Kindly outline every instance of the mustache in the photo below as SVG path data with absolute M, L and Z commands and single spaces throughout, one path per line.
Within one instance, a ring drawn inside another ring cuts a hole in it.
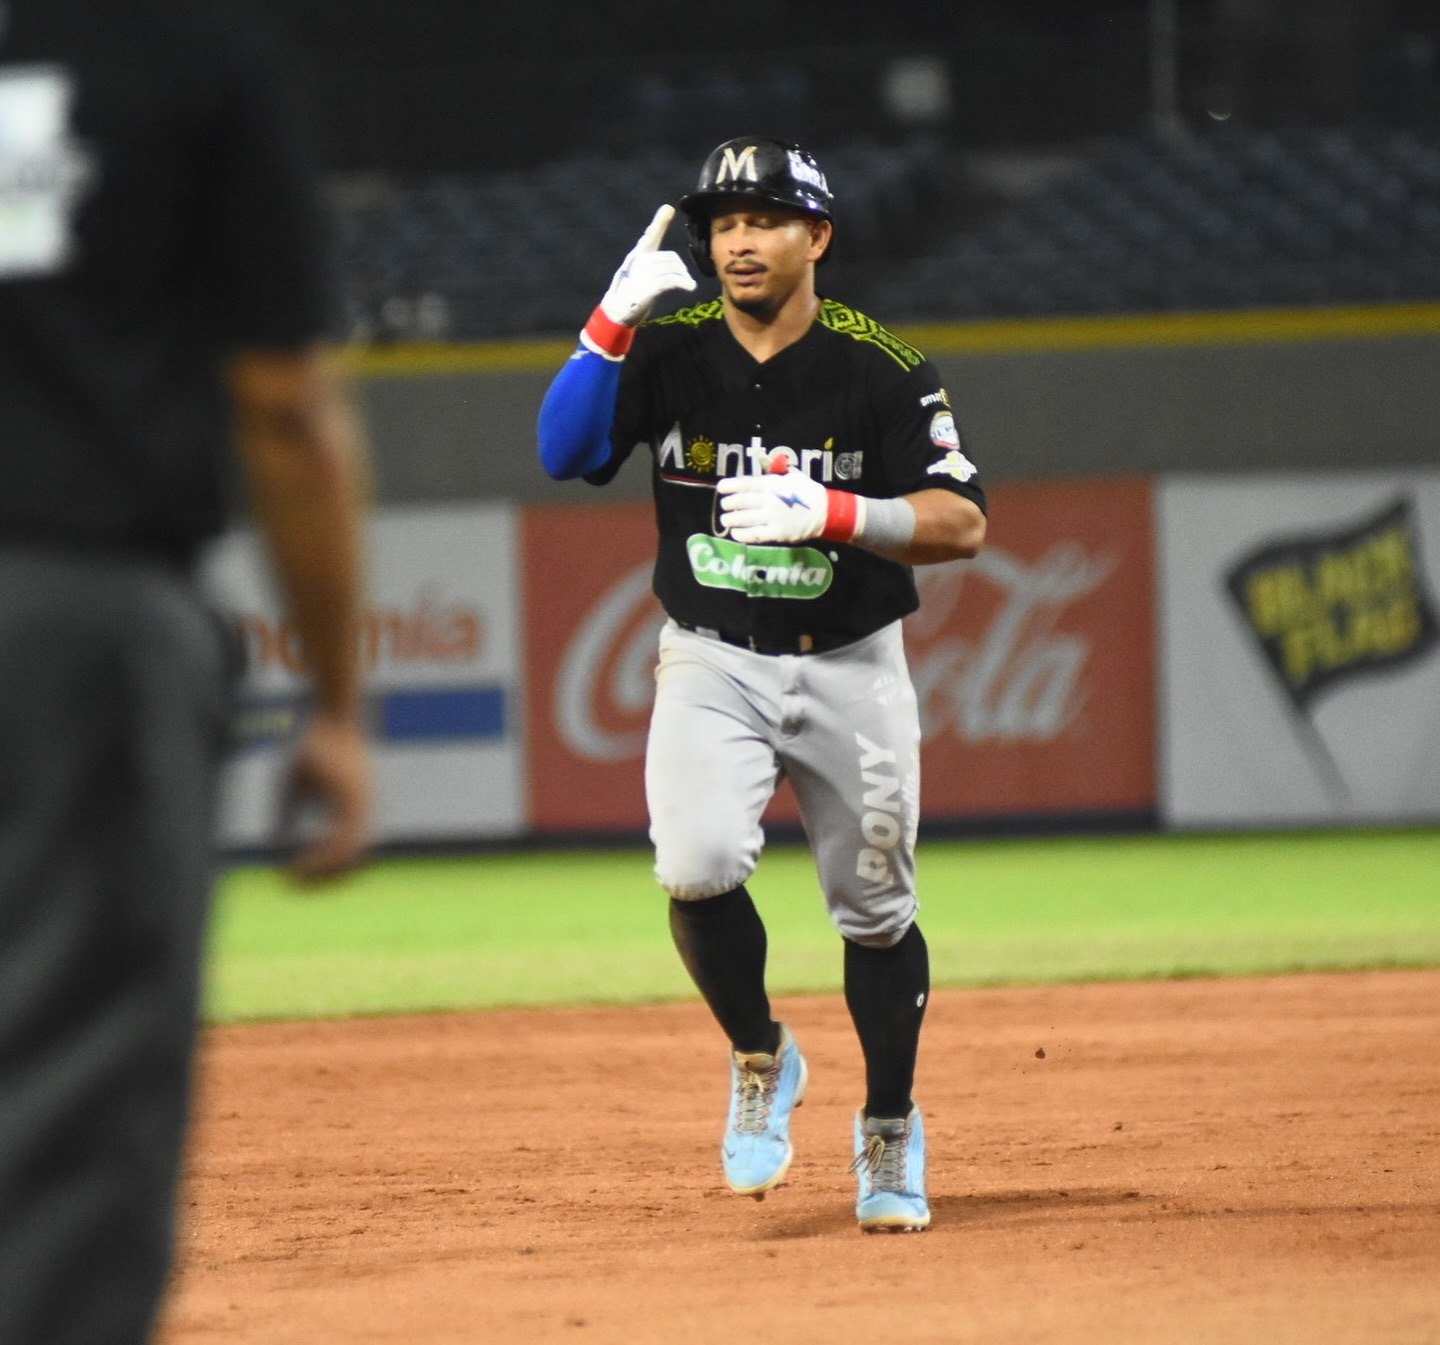
M 724 269 L 726 274 L 732 274 L 742 269 L 747 272 L 768 272 L 768 266 L 756 260 L 750 259 L 738 259 L 726 265 Z

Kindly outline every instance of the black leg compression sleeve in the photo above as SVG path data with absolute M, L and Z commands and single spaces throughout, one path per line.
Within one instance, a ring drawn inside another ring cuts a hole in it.
M 779 1026 L 772 1018 L 765 982 L 767 939 L 765 928 L 746 888 L 742 885 L 718 896 L 694 901 L 670 900 L 670 926 L 675 945 L 686 968 L 735 1050 L 747 1052 L 773 1052 L 779 1046 Z
M 918 926 L 913 925 L 894 946 L 876 949 L 845 940 L 844 981 L 846 1002 L 857 1032 L 866 1068 L 866 1115 L 891 1118 L 907 1116 L 911 1106 L 919 1037 L 929 993 L 929 950 Z

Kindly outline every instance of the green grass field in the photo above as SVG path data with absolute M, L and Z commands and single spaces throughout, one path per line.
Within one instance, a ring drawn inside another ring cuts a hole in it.
M 937 987 L 1440 965 L 1440 828 L 1402 830 L 921 842 L 922 919 Z M 221 879 L 208 968 L 207 1017 L 211 1022 L 551 1004 L 651 1002 L 694 995 L 669 941 L 664 898 L 652 878 L 649 851 L 603 849 L 384 860 L 330 889 L 300 890 L 269 868 L 233 868 Z M 772 993 L 838 991 L 841 950 L 823 907 L 807 850 L 782 844 L 769 848 L 750 887 L 769 927 Z

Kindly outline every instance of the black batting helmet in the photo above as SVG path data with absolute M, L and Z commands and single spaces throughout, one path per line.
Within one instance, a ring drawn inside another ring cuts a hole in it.
M 716 274 L 710 254 L 710 221 L 715 201 L 739 197 L 802 211 L 816 218 L 831 220 L 833 198 L 824 175 L 814 157 L 798 145 L 766 137 L 736 137 L 717 146 L 704 161 L 696 188 L 682 197 L 677 204 L 686 217 L 690 253 L 698 269 L 705 275 Z

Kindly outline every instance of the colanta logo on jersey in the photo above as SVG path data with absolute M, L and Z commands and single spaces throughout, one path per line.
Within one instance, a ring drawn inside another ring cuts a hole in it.
M 698 474 L 717 479 L 730 476 L 765 475 L 774 456 L 783 456 L 791 465 L 823 483 L 860 480 L 863 473 L 863 451 L 836 451 L 833 437 L 827 439 L 822 448 L 795 448 L 788 445 L 767 445 L 759 435 L 752 436 L 748 442 L 716 442 L 702 435 L 686 441 L 677 422 L 660 443 L 656 454 L 660 471 L 682 476 Z
M 68 131 L 74 88 L 70 75 L 58 67 L 37 65 L 0 68 L 0 279 L 51 275 L 63 269 L 73 253 L 72 215 L 93 170 L 90 159 Z
M 687 539 L 687 554 L 695 580 L 704 587 L 737 592 L 747 596 L 810 600 L 820 597 L 828 590 L 834 579 L 833 565 L 823 553 L 808 547 L 748 546 L 698 532 Z

